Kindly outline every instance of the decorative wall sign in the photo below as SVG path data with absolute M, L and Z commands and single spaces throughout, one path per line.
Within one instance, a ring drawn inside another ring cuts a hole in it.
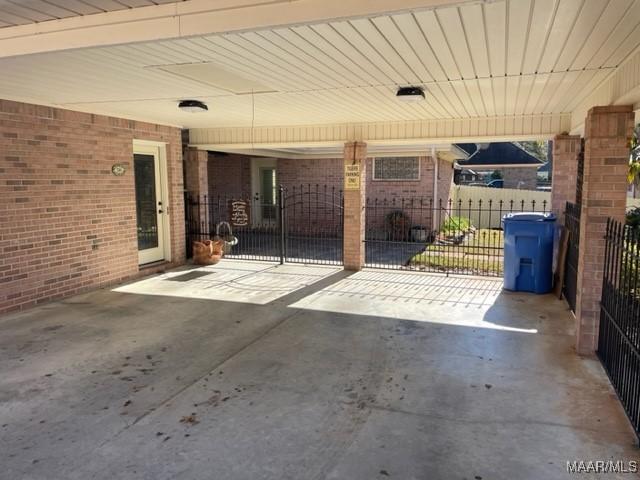
M 126 169 L 125 165 L 123 164 L 113 164 L 111 168 L 112 173 L 117 176 L 121 176 L 125 173 Z
M 250 205 L 247 201 L 243 200 L 231 200 L 229 203 L 229 214 L 230 224 L 234 227 L 242 227 L 250 225 Z
M 344 177 L 345 181 L 344 186 L 345 190 L 360 190 L 360 164 L 353 164 L 351 165 L 345 165 L 344 173 Z

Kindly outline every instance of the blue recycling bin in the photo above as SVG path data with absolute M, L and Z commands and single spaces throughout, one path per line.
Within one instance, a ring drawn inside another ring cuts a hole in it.
M 508 290 L 542 294 L 551 291 L 553 279 L 552 267 L 556 217 L 551 213 L 537 213 L 524 212 L 507 214 L 503 217 L 504 231 L 504 288 Z

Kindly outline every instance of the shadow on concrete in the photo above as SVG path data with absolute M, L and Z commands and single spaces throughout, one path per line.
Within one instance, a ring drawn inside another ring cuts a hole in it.
M 230 259 L 225 259 L 217 265 L 208 266 L 188 267 L 174 270 L 117 287 L 114 291 L 125 293 L 190 298 L 208 300 L 230 301 L 259 304 L 267 304 L 277 299 L 314 284 L 328 276 L 341 272 L 342 268 L 337 266 L 288 264 L 282 265 L 271 263 Z
M 543 297 L 503 293 L 501 279 L 485 277 L 453 276 L 407 272 L 364 270 L 334 283 L 291 304 L 290 308 L 297 308 L 330 312 L 388 318 L 462 326 L 515 331 L 523 333 L 538 333 L 541 318 L 532 319 L 520 307 L 546 301 Z

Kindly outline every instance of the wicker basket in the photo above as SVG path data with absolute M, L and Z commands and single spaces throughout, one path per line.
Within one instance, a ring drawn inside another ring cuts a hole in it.
M 218 240 L 214 241 L 210 240 L 206 240 L 202 242 L 196 241 L 193 242 L 193 260 L 194 264 L 203 265 L 214 265 L 219 262 L 223 255 L 224 242 Z

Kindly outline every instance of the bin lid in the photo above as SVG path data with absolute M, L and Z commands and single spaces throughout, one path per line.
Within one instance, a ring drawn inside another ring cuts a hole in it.
M 517 212 L 515 213 L 509 213 L 503 216 L 503 221 L 527 221 L 531 222 L 540 221 L 556 221 L 556 216 L 552 213 L 530 212 Z

